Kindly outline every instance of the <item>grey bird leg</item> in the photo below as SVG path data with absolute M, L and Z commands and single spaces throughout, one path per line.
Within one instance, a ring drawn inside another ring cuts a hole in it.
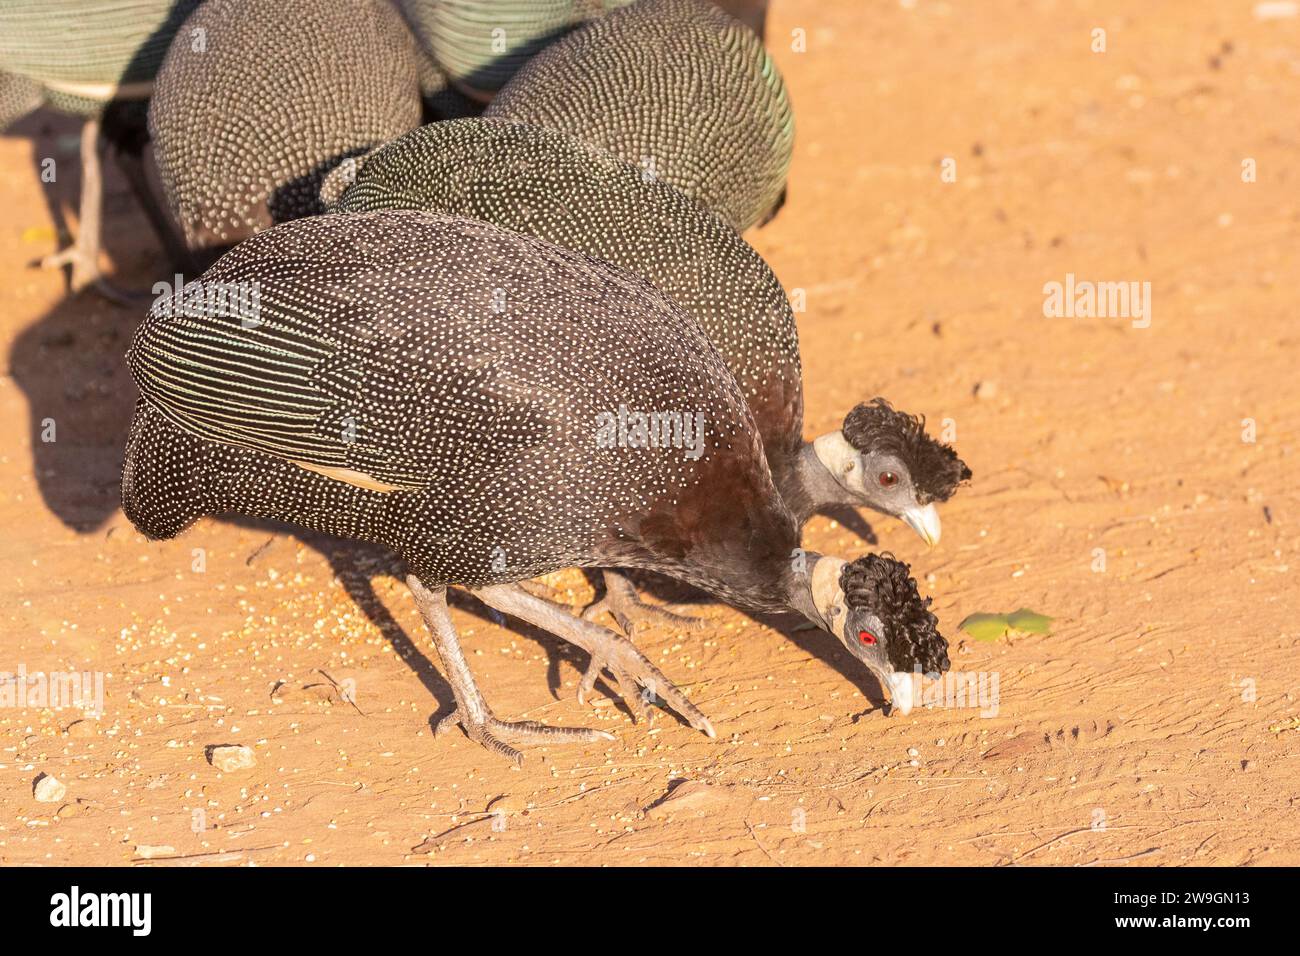
M 577 617 L 552 603 L 532 595 L 517 585 L 493 585 L 471 591 L 486 604 L 502 613 L 512 615 L 556 635 L 588 652 L 592 658 L 587 674 L 599 674 L 602 668 L 608 668 L 615 676 L 622 696 L 635 720 L 647 715 L 647 697 L 638 691 L 638 684 L 653 696 L 659 696 L 692 726 L 712 738 L 716 734 L 709 720 L 678 688 L 625 637 L 610 630 Z M 584 697 L 580 688 L 580 703 Z
M 582 743 L 615 739 L 610 733 L 582 728 L 557 728 L 530 721 L 506 722 L 495 718 L 478 688 L 463 653 L 448 612 L 445 586 L 430 590 L 412 573 L 405 579 L 429 629 L 457 703 L 456 710 L 437 724 L 434 734 L 442 734 L 459 723 L 471 739 L 518 765 L 522 763 L 523 755 L 509 744 L 550 743 Z
M 153 301 L 153 294 L 120 290 L 105 278 L 99 267 L 99 254 L 104 228 L 104 160 L 105 142 L 101 120 L 97 117 L 87 121 L 82 128 L 81 156 L 82 166 L 81 210 L 78 214 L 77 237 L 71 246 L 39 261 L 44 269 L 57 269 L 72 264 L 69 288 L 74 295 L 93 284 L 100 295 L 119 306 L 135 308 Z M 185 264 L 192 264 L 187 250 L 149 189 L 142 157 L 129 151 L 115 150 L 117 160 L 144 212 L 165 249 L 182 271 L 186 272 Z
M 81 134 L 80 157 L 82 168 L 82 180 L 77 238 L 70 246 L 41 260 L 41 267 L 51 269 L 71 265 L 70 289 L 74 293 L 79 292 L 99 279 L 98 255 L 100 250 L 102 215 L 102 170 L 101 159 L 104 147 L 99 118 L 92 118 L 86 121 Z
M 602 573 L 605 586 L 605 594 L 585 609 L 581 617 L 590 622 L 602 612 L 609 612 L 627 636 L 633 639 L 638 625 L 650 626 L 657 624 L 694 630 L 701 628 L 706 622 L 701 618 L 676 613 L 664 608 L 643 602 L 629 578 L 614 570 L 604 569 Z

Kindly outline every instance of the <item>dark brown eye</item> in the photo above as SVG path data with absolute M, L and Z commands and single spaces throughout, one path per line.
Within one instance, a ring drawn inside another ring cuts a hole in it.
M 879 473 L 878 478 L 880 485 L 884 487 L 893 487 L 898 481 L 898 476 L 894 473 L 889 471 Z

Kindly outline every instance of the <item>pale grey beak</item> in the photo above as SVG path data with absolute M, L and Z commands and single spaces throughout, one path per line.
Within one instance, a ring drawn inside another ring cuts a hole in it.
M 891 707 L 889 713 L 891 717 L 895 713 L 905 716 L 911 712 L 915 705 L 917 684 L 913 673 L 885 671 L 868 662 L 868 667 L 889 695 Z
M 902 518 L 916 533 L 932 547 L 939 542 L 941 535 L 941 523 L 937 509 L 933 503 L 922 507 L 910 508 L 903 512 Z
M 886 683 L 890 692 L 892 708 L 905 717 L 910 713 L 914 705 L 914 674 L 906 672 L 892 672 L 886 675 Z

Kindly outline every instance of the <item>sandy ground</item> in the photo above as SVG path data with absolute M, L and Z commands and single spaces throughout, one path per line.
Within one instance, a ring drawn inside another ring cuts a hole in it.
M 639 726 L 605 692 L 585 708 L 572 699 L 584 658 L 543 633 L 495 623 L 464 595 L 453 612 L 481 684 L 498 714 L 614 730 L 614 745 L 534 750 L 517 770 L 455 733 L 434 739 L 429 722 L 452 698 L 392 560 L 356 545 L 245 523 L 206 521 L 175 542 L 145 543 L 118 510 L 118 468 L 134 393 L 121 358 L 138 315 L 87 296 L 65 299 L 61 277 L 27 267 L 55 245 L 55 220 L 76 198 L 75 124 L 44 113 L 0 140 L 0 332 L 6 345 L 0 404 L 0 671 L 96 671 L 105 677 L 103 717 L 28 707 L 0 709 L 0 862 L 254 864 L 1202 864 L 1300 863 L 1297 799 L 1300 500 L 1295 482 L 1300 342 L 1294 323 L 1299 209 L 1300 19 L 1257 20 L 1249 3 L 991 3 L 775 0 L 768 36 L 797 108 L 798 142 L 786 210 L 752 239 L 788 288 L 807 293 L 801 324 L 810 435 L 834 428 L 852 403 L 879 393 L 950 428 L 976 479 L 944 508 L 944 542 L 930 553 L 905 526 L 873 519 L 878 545 L 910 561 L 952 641 L 955 671 L 998 676 L 997 707 L 934 707 L 887 718 L 876 683 L 827 638 L 786 621 L 759 621 L 671 586 L 651 592 L 689 604 L 709 622 L 701 633 L 649 630 L 639 642 L 715 721 L 720 737 L 709 741 L 665 712 Z M 1043 285 L 1077 279 L 1151 282 L 1152 323 L 1141 329 L 1125 318 L 1045 318 Z M 109 256 L 119 277 L 143 286 L 167 273 L 120 176 L 108 185 Z M 967 613 L 1024 607 L 1055 616 L 1054 632 L 979 643 L 956 630 Z M 808 546 L 852 558 L 869 547 L 862 522 L 816 517 L 805 532 Z M 223 774 L 207 762 L 205 748 L 230 742 L 253 748 L 256 767 Z M 592 594 L 578 571 L 548 581 L 576 606 Z M 43 772 L 67 784 L 62 801 L 36 802 L 32 782 Z M 48 155 L 70 172 L 42 188 L 37 162 Z M 1106 30 L 1106 53 L 1091 51 L 1093 29 Z M 806 30 L 806 52 L 790 48 L 794 29 Z

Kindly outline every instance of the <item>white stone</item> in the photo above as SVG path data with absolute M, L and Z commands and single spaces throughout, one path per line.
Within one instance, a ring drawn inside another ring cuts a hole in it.
M 245 746 L 227 745 L 212 748 L 209 755 L 210 763 L 218 769 L 224 772 L 231 772 L 254 767 L 256 763 L 256 758 L 251 748 Z
M 34 781 L 34 795 L 37 802 L 50 803 L 62 801 L 66 795 L 67 789 L 65 785 L 53 776 L 46 774 L 42 774 Z

